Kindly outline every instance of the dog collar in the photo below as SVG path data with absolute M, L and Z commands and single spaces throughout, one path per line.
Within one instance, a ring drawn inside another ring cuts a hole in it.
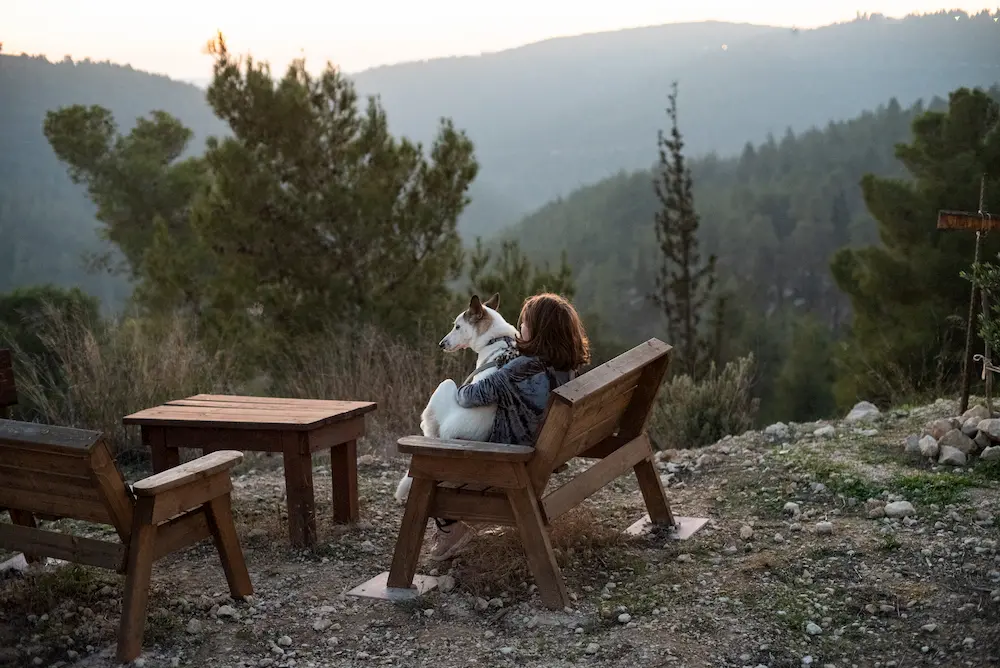
M 500 336 L 502 337 L 497 337 L 490 340 L 487 344 L 488 347 L 496 343 L 501 341 L 505 341 L 509 346 L 514 346 L 515 342 L 513 338 L 509 336 Z

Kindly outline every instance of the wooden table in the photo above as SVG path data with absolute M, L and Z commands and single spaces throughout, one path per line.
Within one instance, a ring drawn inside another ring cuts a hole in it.
M 142 443 L 150 447 L 154 474 L 179 465 L 179 448 L 199 449 L 206 453 L 229 449 L 278 453 L 283 455 L 290 537 L 293 546 L 302 547 L 316 545 L 316 529 L 312 453 L 329 449 L 331 458 L 334 522 L 350 523 L 358 521 L 356 441 L 365 434 L 365 415 L 378 407 L 372 402 L 332 401 L 200 394 L 144 410 L 125 417 L 122 424 L 141 426 Z

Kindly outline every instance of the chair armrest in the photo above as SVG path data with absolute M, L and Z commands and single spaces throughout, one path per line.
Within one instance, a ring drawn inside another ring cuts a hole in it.
M 203 480 L 223 471 L 229 470 L 243 459 L 242 452 L 226 450 L 214 452 L 146 478 L 133 484 L 132 489 L 136 496 L 142 497 L 153 496 Z
M 419 436 L 409 436 L 398 440 L 398 450 L 403 453 L 436 457 L 466 459 L 474 459 L 486 461 L 525 462 L 530 460 L 534 455 L 535 449 L 529 446 L 511 445 L 473 441 L 438 439 Z

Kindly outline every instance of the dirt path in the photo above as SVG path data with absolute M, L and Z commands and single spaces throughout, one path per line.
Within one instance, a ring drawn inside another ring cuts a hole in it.
M 214 552 L 207 544 L 159 563 L 155 569 L 144 666 L 478 666 L 874 666 L 991 666 L 1000 663 L 1000 475 L 984 464 L 968 470 L 936 470 L 903 454 L 900 439 L 930 418 L 947 415 L 952 406 L 940 405 L 881 419 L 873 433 L 838 423 L 834 437 L 812 437 L 816 425 L 793 426 L 784 441 L 751 433 L 704 449 L 684 452 L 660 464 L 677 515 L 710 517 L 712 522 L 689 541 L 666 541 L 653 535 L 631 538 L 620 533 L 644 512 L 634 480 L 617 481 L 553 527 L 568 588 L 576 598 L 573 609 L 553 614 L 540 606 L 517 543 L 508 532 L 480 534 L 467 554 L 440 570 L 454 577 L 454 590 L 432 592 L 417 602 L 397 605 L 343 596 L 347 590 L 388 568 L 402 512 L 390 498 L 405 463 L 366 458 L 359 469 L 363 524 L 347 529 L 330 524 L 328 470 L 317 470 L 321 547 L 300 553 L 287 549 L 280 471 L 248 471 L 234 482 L 239 528 L 257 593 L 251 602 L 230 602 Z M 0 585 L 0 666 L 108 666 L 120 607 L 120 578 L 98 570 L 50 565 L 27 575 L 6 575 Z M 885 519 L 884 503 L 902 499 L 914 505 L 915 516 Z

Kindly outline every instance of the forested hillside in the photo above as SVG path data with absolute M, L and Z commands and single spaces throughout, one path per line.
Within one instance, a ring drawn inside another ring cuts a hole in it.
M 791 418 L 789 409 L 775 395 L 781 370 L 791 351 L 793 339 L 802 326 L 817 339 L 813 369 L 819 382 L 831 376 L 830 351 L 823 346 L 849 323 L 849 304 L 831 277 L 830 260 L 837 248 L 878 243 L 878 230 L 863 201 L 860 183 L 864 174 L 901 177 L 906 175 L 895 155 L 895 145 L 910 140 L 912 121 L 927 108 L 942 109 L 946 102 L 938 97 L 903 109 L 895 99 L 854 119 L 796 135 L 789 131 L 779 140 L 772 137 L 758 145 L 747 144 L 740 156 L 726 160 L 712 156 L 694 161 L 692 167 L 704 254 L 716 253 L 722 286 L 733 295 L 727 324 L 726 349 L 734 356 L 753 350 L 759 359 L 763 414 Z M 596 313 L 612 335 L 627 345 L 662 332 L 662 317 L 649 300 L 659 259 L 652 223 L 657 206 L 650 170 L 619 174 L 549 204 L 508 230 L 501 239 L 516 239 L 534 261 L 556 263 L 564 251 L 576 279 L 577 301 L 583 309 Z M 833 393 L 828 390 L 822 404 L 832 411 Z M 1000 100 L 1000 86 L 990 89 L 992 98 Z M 686 114 L 681 89 L 681 114 Z M 960 281 L 955 275 L 940 280 Z
M 451 58 L 379 68 L 353 75 L 360 93 L 379 93 L 392 120 L 391 131 L 427 141 L 441 116 L 449 117 L 473 139 L 481 169 L 470 190 L 472 202 L 460 219 L 459 231 L 466 239 L 491 234 L 554 197 L 613 174 L 651 165 L 669 81 L 681 82 L 682 122 L 690 154 L 735 154 L 746 141 L 761 142 L 769 130 L 779 136 L 787 126 L 798 132 L 831 119 L 848 118 L 895 96 L 903 106 L 962 85 L 991 85 L 1000 79 L 1000 26 L 987 14 L 971 17 L 940 14 L 895 21 L 877 17 L 806 31 L 712 22 L 663 26 L 556 39 L 498 53 L 466 58 Z M 81 286 L 107 303 L 117 303 L 129 290 L 121 280 L 83 273 L 80 255 L 108 250 L 95 237 L 94 207 L 57 161 L 40 130 L 45 112 L 67 105 L 100 103 L 127 129 L 136 118 L 157 109 L 165 110 L 195 132 L 190 150 L 200 152 L 206 136 L 223 132 L 225 126 L 213 116 L 198 88 L 116 65 L 0 55 L 0 233 L 13 241 L 0 248 L 0 290 L 45 281 Z

